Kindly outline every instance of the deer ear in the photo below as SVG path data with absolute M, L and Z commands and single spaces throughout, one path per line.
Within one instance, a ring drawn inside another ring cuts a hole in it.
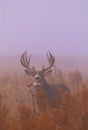
M 52 73 L 52 70 L 48 70 L 50 71 L 45 72 L 45 74 L 43 75 L 48 76 Z
M 25 70 L 25 73 L 30 76 L 34 76 L 35 74 L 35 72 L 27 70 Z

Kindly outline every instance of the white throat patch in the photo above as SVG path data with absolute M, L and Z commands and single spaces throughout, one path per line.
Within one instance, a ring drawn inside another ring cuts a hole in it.
M 41 83 L 39 82 L 33 82 L 33 86 L 41 86 Z

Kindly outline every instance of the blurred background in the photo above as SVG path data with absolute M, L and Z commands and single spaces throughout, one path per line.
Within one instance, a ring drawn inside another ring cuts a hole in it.
M 51 51 L 52 53 L 56 58 L 56 65 L 60 68 L 61 68 L 65 71 L 77 68 L 81 69 L 81 71 L 87 75 L 87 71 L 86 71 L 88 64 L 88 43 L 87 45 L 88 39 L 88 1 L 84 0 L 53 0 L 36 0 L 6 0 L 0 0 L 0 65 L 4 67 L 4 69 L 9 66 L 13 68 L 17 66 L 18 66 L 19 62 L 20 56 L 23 52 L 25 50 L 32 54 L 32 61 L 30 61 L 37 65 L 35 66 L 40 66 L 46 62 L 46 52 Z M 41 64 L 36 64 L 39 63 Z

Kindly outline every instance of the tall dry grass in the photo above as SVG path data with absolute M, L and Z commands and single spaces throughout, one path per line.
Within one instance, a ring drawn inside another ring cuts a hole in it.
M 30 101 L 30 97 L 27 85 L 28 85 L 32 82 L 31 78 L 26 77 L 26 75 L 19 74 L 6 74 L 6 73 L 1 76 L 0 77 L 0 130 L 88 130 L 88 81 L 87 79 L 85 80 L 82 75 L 80 71 L 76 70 L 68 73 L 68 76 L 65 76 L 61 70 L 57 70 L 47 79 L 49 83 L 53 84 L 58 83 L 63 83 L 67 85 L 71 91 L 71 94 L 66 93 L 62 93 L 61 97 L 62 104 L 59 108 L 55 107 L 54 108 L 51 106 L 57 106 L 57 100 L 52 99 L 51 105 L 47 104 L 47 100 L 44 96 L 44 93 L 42 93 L 40 101 L 40 106 L 41 108 L 44 104 L 46 107 L 46 111 L 40 111 L 39 116 L 34 116 L 31 111 Z

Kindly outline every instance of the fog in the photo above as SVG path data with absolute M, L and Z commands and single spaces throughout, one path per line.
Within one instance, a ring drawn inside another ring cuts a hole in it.
M 83 74 L 83 76 L 87 78 L 88 76 L 88 72 L 86 71 L 88 66 L 88 59 L 86 58 L 80 58 L 64 56 L 63 57 L 59 56 L 56 56 L 55 59 L 55 67 L 58 69 L 63 71 L 63 73 L 68 74 L 68 72 L 72 71 L 72 72 L 77 69 Z M 15 73 L 19 75 L 20 73 L 25 74 L 24 71 L 24 67 L 21 65 L 20 60 L 21 54 L 13 56 L 0 56 L 0 76 L 2 73 L 2 75 L 6 73 L 8 74 L 12 73 L 10 74 L 15 74 Z M 46 54 L 46 52 L 43 56 L 39 55 L 34 55 L 34 53 L 31 57 L 30 64 L 30 66 L 33 66 L 37 69 L 35 70 L 41 70 L 41 69 L 43 65 L 48 66 L 48 62 Z M 53 66 L 53 70 L 54 72 L 54 68 Z
M 23 1 L 25 0 L 7 0 L 9 1 L 4 0 L 0 0 L 0 54 L 7 55 L 13 55 L 21 53 L 25 50 L 28 50 L 30 53 L 44 55 L 49 49 L 56 56 L 60 55 L 62 57 L 65 55 L 70 56 L 74 56 L 79 58 L 84 57 L 88 57 L 88 15 L 88 11 L 87 4 L 88 6 L 88 1 L 84 0 L 65 0 L 54 0 L 56 1 L 50 0 L 42 0 L 44 1 L 37 0 L 31 1 L 33 0 L 27 1 L 29 0 Z
M 54 56 L 55 56 L 56 60 L 55 64 L 57 68 L 61 69 L 65 72 L 70 70 L 79 69 L 85 74 L 87 75 L 88 57 L 88 12 L 88 7 L 87 9 L 88 2 L 84 0 L 65 0 L 54 0 L 56 1 L 51 0 L 47 0 L 39 1 L 41 0 L 34 1 L 29 0 L 31 1 L 25 0 L 27 1 L 19 0 L 7 0 L 9 1 L 4 0 L 0 0 L 0 72 L 9 72 L 13 70 L 18 72 L 19 70 L 23 70 L 23 69 L 20 63 L 20 57 L 22 53 L 27 49 L 28 53 L 32 55 L 31 62 L 31 66 L 32 64 L 37 67 L 36 68 L 40 69 L 43 64 L 48 65 L 47 61 L 46 52 L 51 51 Z

